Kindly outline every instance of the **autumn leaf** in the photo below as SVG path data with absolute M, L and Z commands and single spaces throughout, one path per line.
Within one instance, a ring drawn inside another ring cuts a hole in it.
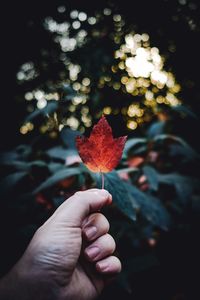
M 113 139 L 112 130 L 105 117 L 103 116 L 99 121 L 93 128 L 91 134 L 89 138 L 82 136 L 78 136 L 76 139 L 76 145 L 80 156 L 83 162 L 88 168 L 90 171 L 95 172 L 106 173 L 112 171 L 116 167 L 120 160 L 122 155 L 123 150 L 127 137 L 127 136 L 118 137 Z

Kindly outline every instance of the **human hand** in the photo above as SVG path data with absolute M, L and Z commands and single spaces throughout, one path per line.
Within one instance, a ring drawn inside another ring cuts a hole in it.
M 120 272 L 121 266 L 119 259 L 112 255 L 115 249 L 115 243 L 113 238 L 108 234 L 109 226 L 108 220 L 99 212 L 102 207 L 111 203 L 112 197 L 106 190 L 93 189 L 76 193 L 62 204 L 48 220 L 38 229 L 23 256 L 11 272 L 11 275 L 21 281 L 23 286 L 20 290 L 21 294 L 21 298 L 16 295 L 16 299 L 30 300 L 35 299 L 49 300 L 53 299 L 60 300 L 89 300 L 95 299 L 100 293 L 104 287 L 107 280 L 112 276 Z

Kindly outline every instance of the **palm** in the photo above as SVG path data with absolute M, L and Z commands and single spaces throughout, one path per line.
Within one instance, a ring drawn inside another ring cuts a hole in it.
M 96 272 L 94 264 L 88 262 L 84 256 L 84 249 L 87 243 L 82 237 L 82 233 L 80 227 L 77 231 L 77 235 L 75 239 L 64 239 L 64 235 L 62 238 L 62 242 L 65 240 L 62 247 L 65 252 L 66 256 L 67 257 L 71 256 L 73 262 L 71 266 L 73 271 L 69 274 L 65 274 L 71 277 L 68 284 L 66 288 L 68 292 L 71 291 L 70 296 L 70 300 L 77 300 L 88 299 L 86 300 L 94 299 L 98 296 L 103 288 L 104 284 L 101 276 Z M 65 264 L 66 270 L 69 270 L 70 263 L 66 258 L 65 261 L 63 259 L 63 264 Z M 72 247 L 67 248 L 66 245 L 71 245 Z M 60 265 L 61 269 L 63 267 Z M 61 243 L 61 240 L 58 242 Z
M 94 265 L 90 262 L 88 262 L 84 256 L 84 250 L 86 241 L 82 238 L 82 231 L 80 227 L 70 228 L 65 228 L 64 232 L 60 228 L 49 222 L 50 232 L 50 236 L 46 231 L 44 227 L 40 232 L 42 243 L 39 258 L 40 267 L 44 270 L 49 269 L 48 276 L 54 281 L 55 277 L 58 285 L 64 287 L 63 291 L 67 299 L 74 300 L 80 300 L 84 299 L 91 300 L 96 298 L 100 293 L 103 288 L 104 283 L 101 277 L 97 272 Z M 35 257 L 39 256 L 36 252 Z
M 104 284 L 102 279 L 96 274 L 91 265 L 86 262 L 80 263 L 82 262 L 78 263 L 76 268 L 73 273 L 72 278 L 72 279 L 69 286 L 67 286 L 67 289 L 73 291 L 73 295 L 69 295 L 71 300 L 77 299 L 76 300 L 88 299 L 88 300 L 96 298 L 100 293 L 103 288 Z

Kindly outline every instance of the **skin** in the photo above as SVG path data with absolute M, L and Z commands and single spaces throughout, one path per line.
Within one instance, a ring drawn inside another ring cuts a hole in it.
M 111 235 L 108 234 L 109 226 L 108 220 L 100 213 L 100 209 L 104 206 L 112 203 L 112 196 L 105 190 L 91 189 L 86 191 L 76 193 L 62 204 L 48 220 L 38 229 L 22 257 L 10 272 L 0 282 L 0 299 L 43 300 L 91 300 L 97 297 L 111 278 L 121 271 L 121 264 L 118 258 L 112 255 L 115 249 L 115 242 Z

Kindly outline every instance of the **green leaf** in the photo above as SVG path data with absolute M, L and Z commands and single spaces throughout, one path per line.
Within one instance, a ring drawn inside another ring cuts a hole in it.
M 136 210 L 137 206 L 135 202 L 131 199 L 129 192 L 124 185 L 122 180 L 119 177 L 115 171 L 108 173 L 105 174 L 105 189 L 106 189 L 112 194 L 113 198 L 113 203 L 117 206 L 119 210 L 123 213 L 130 219 L 133 221 L 137 220 L 136 219 Z
M 15 151 L 7 151 L 9 152 L 1 153 L 0 154 L 0 164 L 5 164 L 5 162 L 15 161 L 15 160 L 19 159 L 19 154 Z
M 136 203 L 139 208 L 140 211 L 144 218 L 145 218 L 152 223 L 157 226 L 165 230 L 169 229 L 170 223 L 170 217 L 168 212 L 164 206 L 160 201 L 160 200 L 155 197 L 151 195 L 147 194 L 144 193 L 134 186 L 128 183 L 124 183 L 124 184 L 132 197 L 132 198 Z
M 66 146 L 68 148 L 72 149 L 76 149 L 75 141 L 76 137 L 81 135 L 82 134 L 78 131 L 70 129 L 71 128 L 64 127 L 60 133 L 60 136 L 62 140 L 64 146 Z
M 18 160 L 14 161 L 10 160 L 11 161 L 5 160 L 1 162 L 1 164 L 2 166 L 11 167 L 14 169 L 19 170 L 28 170 L 29 168 L 28 163 L 23 161 L 16 161 Z
M 41 185 L 34 190 L 33 193 L 36 194 L 41 191 L 46 189 L 50 188 L 60 181 L 67 178 L 72 176 L 79 175 L 81 171 L 80 170 L 79 168 L 64 168 L 66 169 L 59 170 L 59 171 L 55 173 L 44 181 Z
M 63 164 L 54 162 L 52 162 L 48 164 L 48 168 L 51 173 L 55 173 L 60 170 L 65 168 L 65 166 Z
M 182 158 L 184 158 L 183 161 L 189 161 L 194 160 L 199 158 L 199 155 L 188 145 L 171 144 L 170 146 L 169 144 L 170 154 L 170 155 L 176 157 L 180 160 Z
M 165 129 L 166 122 L 164 121 L 156 121 L 158 122 L 154 122 L 148 129 L 146 133 L 147 137 L 150 139 L 154 138 L 154 137 L 163 133 Z
M 187 201 L 190 201 L 191 196 L 193 192 L 194 188 L 199 186 L 199 182 L 196 178 L 186 177 L 188 176 L 183 176 L 179 174 L 175 173 L 172 173 L 168 174 L 159 174 L 159 176 L 158 178 L 159 182 L 169 185 L 173 185 L 175 187 L 177 194 L 177 195 L 184 205 L 185 204 L 189 202 Z
M 165 134 L 163 134 L 155 137 L 154 140 L 155 143 L 158 142 L 166 140 L 170 140 L 178 144 L 179 145 L 179 149 L 178 146 L 176 149 L 172 147 L 172 153 L 176 151 L 176 152 L 178 151 L 183 154 L 189 156 L 187 157 L 198 158 L 200 157 L 198 153 L 185 141 L 181 138 L 177 136 Z M 181 148 L 182 145 L 182 150 L 180 150 Z M 171 144 L 170 146 L 172 146 Z
M 73 88 L 72 89 L 71 85 L 65 83 L 64 82 L 61 86 L 62 91 L 68 94 L 74 94 L 75 92 Z
M 125 145 L 123 153 L 123 158 L 125 158 L 127 157 L 130 150 L 132 150 L 133 153 L 138 154 L 146 150 L 147 144 L 147 140 L 144 138 L 131 138 L 133 139 L 128 139 Z M 140 150 L 139 152 L 137 151 Z
M 0 163 L 5 165 L 6 163 L 8 164 L 15 161 L 25 161 L 30 155 L 32 151 L 32 150 L 31 146 L 27 145 L 20 145 L 16 147 L 15 150 L 5 152 L 1 153 L 0 154 Z
M 57 208 L 65 201 L 65 197 L 63 196 L 55 196 L 57 197 L 53 197 L 52 200 L 53 203 L 56 208 Z
M 118 176 L 116 171 L 105 174 L 105 187 L 113 196 L 113 201 L 119 209 L 121 211 L 132 220 L 136 221 L 136 210 L 139 209 L 144 218 L 145 218 L 155 225 L 165 230 L 167 230 L 170 224 L 170 217 L 167 211 L 160 201 L 160 200 L 150 195 L 144 193 L 134 186 L 129 183 L 122 181 Z
M 50 100 L 46 103 L 48 104 L 42 109 L 37 109 L 29 115 L 27 117 L 25 120 L 25 122 L 32 121 L 37 118 L 41 116 L 45 117 L 46 116 L 51 114 L 57 110 L 58 106 L 58 102 L 54 100 Z
M 47 167 L 47 164 L 44 162 L 40 160 L 32 161 L 34 162 L 18 161 L 14 161 L 10 160 L 12 161 L 3 161 L 1 164 L 8 167 L 12 167 L 14 169 L 18 171 L 25 171 L 29 172 L 33 167 L 42 168 Z
M 129 168 L 125 168 L 117 170 L 116 169 L 117 174 L 124 173 L 128 173 L 137 172 L 140 170 L 138 168 L 134 167 L 127 167 Z
M 63 93 L 63 96 L 61 100 L 61 102 L 65 102 L 70 100 L 77 95 L 77 93 L 69 84 L 65 84 L 65 83 L 60 86 L 58 90 L 59 90 L 62 95 Z
M 152 167 L 151 167 L 147 165 L 142 168 L 144 173 L 146 176 L 150 185 L 151 190 L 156 191 L 157 191 L 159 186 L 158 175 L 157 171 Z
M 16 147 L 16 151 L 22 160 L 23 159 L 27 159 L 30 155 L 32 152 L 32 148 L 31 146 L 26 144 L 21 144 L 23 145 L 20 145 Z
M 47 163 L 41 160 L 37 160 L 33 161 L 28 163 L 28 164 L 31 168 L 34 167 L 41 168 L 49 166 L 47 164 Z
M 173 110 L 185 115 L 186 115 L 193 118 L 193 119 L 198 120 L 198 118 L 196 114 L 187 107 L 183 105 L 176 105 L 178 106 L 173 106 L 171 107 Z
M 61 146 L 57 146 L 55 147 L 54 147 L 50 149 L 46 152 L 51 158 L 59 159 L 65 161 L 66 161 L 67 156 L 73 155 L 77 155 L 77 150 L 73 149 L 68 149 Z

